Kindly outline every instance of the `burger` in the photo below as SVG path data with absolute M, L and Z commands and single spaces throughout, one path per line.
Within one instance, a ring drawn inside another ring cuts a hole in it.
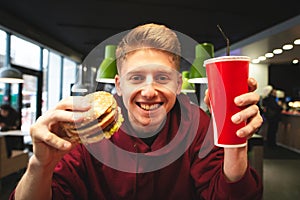
M 67 135 L 67 139 L 72 142 L 85 143 L 94 143 L 99 141 L 104 138 L 109 139 L 120 127 L 124 119 L 121 113 L 121 110 L 112 94 L 104 91 L 96 91 L 98 92 L 91 93 L 83 97 L 91 104 L 91 108 L 87 111 L 83 113 L 84 118 L 82 122 L 78 123 L 62 122 L 62 127 Z

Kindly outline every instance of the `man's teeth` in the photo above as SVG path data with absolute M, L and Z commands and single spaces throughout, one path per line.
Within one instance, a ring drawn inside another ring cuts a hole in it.
M 140 104 L 141 108 L 143 108 L 145 110 L 151 110 L 155 109 L 159 107 L 159 104 L 151 104 L 153 105 L 145 104 Z

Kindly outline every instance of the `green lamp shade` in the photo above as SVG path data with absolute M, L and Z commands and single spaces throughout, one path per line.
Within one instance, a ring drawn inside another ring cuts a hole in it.
M 214 57 L 214 46 L 210 43 L 202 43 L 195 46 L 195 59 L 190 69 L 190 77 L 188 78 L 199 78 L 206 77 L 206 70 L 204 66 L 204 60 Z
M 116 58 L 115 52 L 116 50 L 116 46 L 114 45 L 106 45 L 105 50 L 105 57 L 101 64 L 100 64 L 99 68 L 97 72 L 97 77 L 96 81 L 99 82 L 108 82 L 106 81 L 110 79 L 114 79 L 114 78 L 117 73 Z
M 214 57 L 214 48 L 213 44 L 209 43 L 203 43 L 196 45 L 195 50 L 196 58 L 205 58 L 205 59 Z
M 105 58 L 114 58 L 115 60 L 116 56 L 116 45 L 106 45 L 105 48 Z
M 18 70 L 14 68 L 10 67 L 2 67 L 0 70 L 0 82 L 9 83 L 24 83 L 23 76 L 22 78 L 22 73 Z

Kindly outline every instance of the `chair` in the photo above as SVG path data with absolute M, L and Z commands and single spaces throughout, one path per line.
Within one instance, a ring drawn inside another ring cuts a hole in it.
M 5 137 L 7 136 L 0 136 L 0 179 L 6 176 L 19 171 L 27 167 L 27 164 L 29 159 L 29 155 L 27 151 L 23 150 L 12 150 L 11 153 L 8 153 L 7 150 L 6 142 Z

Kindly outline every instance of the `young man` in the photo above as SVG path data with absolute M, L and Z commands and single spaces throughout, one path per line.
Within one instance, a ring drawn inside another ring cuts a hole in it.
M 91 106 L 81 101 L 79 96 L 74 104 L 74 97 L 67 98 L 58 103 L 55 109 L 49 111 L 38 119 L 31 129 L 34 153 L 30 160 L 27 170 L 12 195 L 16 199 L 190 199 L 262 199 L 262 182 L 255 172 L 249 166 L 247 160 L 247 147 L 228 149 L 216 148 L 212 142 L 211 137 L 210 119 L 197 105 L 191 104 L 187 96 L 180 94 L 181 84 L 181 76 L 178 72 L 180 59 L 180 45 L 175 33 L 163 25 L 147 24 L 138 27 L 129 32 L 119 44 L 116 52 L 117 58 L 118 74 L 115 79 L 117 93 L 116 98 L 125 119 L 121 127 L 111 138 L 89 146 L 74 145 L 63 139 L 64 133 L 60 130 L 59 121 L 81 122 L 80 112 L 87 111 Z M 246 108 L 232 117 L 234 124 L 247 120 L 248 124 L 236 133 L 241 137 L 250 137 L 262 123 L 256 104 L 260 97 L 254 93 L 250 92 L 236 98 L 235 103 L 239 106 L 246 106 Z M 252 92 L 256 87 L 256 81 L 249 78 L 249 87 Z

